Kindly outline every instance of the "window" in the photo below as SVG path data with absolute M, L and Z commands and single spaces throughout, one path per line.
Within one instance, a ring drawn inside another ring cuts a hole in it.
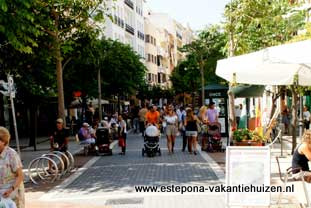
M 154 45 L 156 45 L 156 39 L 154 37 Z
M 150 35 L 145 35 L 145 42 L 148 43 L 150 42 Z
M 148 54 L 148 62 L 151 62 L 151 54 Z
M 158 83 L 161 83 L 161 73 L 158 73 Z

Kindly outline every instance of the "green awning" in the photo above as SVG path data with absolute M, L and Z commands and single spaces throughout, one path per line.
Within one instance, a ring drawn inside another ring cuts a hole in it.
M 240 84 L 232 88 L 231 90 L 233 93 L 235 97 L 245 98 L 254 97 L 260 97 L 262 96 L 265 89 L 265 86 L 261 85 L 244 85 Z

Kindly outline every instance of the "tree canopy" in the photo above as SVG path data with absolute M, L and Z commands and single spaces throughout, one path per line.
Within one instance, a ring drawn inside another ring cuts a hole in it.
M 186 59 L 180 62 L 174 70 L 170 78 L 173 84 L 173 88 L 177 93 L 181 93 L 186 92 L 191 93 L 197 91 L 200 87 L 202 70 L 204 70 L 204 85 L 213 83 L 217 83 L 222 82 L 221 78 L 217 77 L 215 73 L 217 61 L 225 56 L 225 48 L 227 39 L 226 35 L 222 30 L 220 26 L 216 25 L 213 25 L 208 27 L 204 30 L 199 33 L 197 39 L 180 49 L 181 51 L 186 53 Z
M 233 43 L 232 48 L 234 55 L 242 54 L 262 49 L 267 47 L 276 45 L 287 42 L 289 40 L 296 34 L 299 29 L 303 28 L 305 21 L 305 11 L 299 11 L 287 0 L 256 0 L 252 1 L 244 0 L 233 0 L 225 7 L 225 31 L 229 34 L 231 39 L 228 45 Z

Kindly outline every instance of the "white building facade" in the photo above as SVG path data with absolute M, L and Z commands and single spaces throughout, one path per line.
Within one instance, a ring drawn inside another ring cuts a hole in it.
M 115 40 L 117 40 L 125 44 L 129 44 L 142 58 L 145 58 L 145 50 L 144 31 L 144 27 L 143 8 L 144 0 L 107 0 L 106 3 L 110 13 L 112 20 L 108 18 L 105 22 L 104 27 L 104 33 L 106 37 Z
M 170 17 L 168 14 L 148 12 L 144 11 L 144 6 L 145 0 L 106 0 L 106 5 L 113 20 L 107 18 L 103 26 L 104 33 L 105 37 L 120 41 L 125 44 L 129 44 L 142 58 L 141 60 L 145 65 L 147 69 L 146 80 L 150 85 L 158 85 L 164 88 L 170 88 L 171 84 L 169 79 L 170 75 L 179 62 L 186 56 L 177 49 L 189 43 L 193 40 L 193 32 L 189 27 L 185 27 Z

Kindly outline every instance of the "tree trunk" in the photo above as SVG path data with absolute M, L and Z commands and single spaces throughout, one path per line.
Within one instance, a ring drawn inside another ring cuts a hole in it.
M 118 92 L 117 97 L 118 101 L 117 99 L 118 110 L 118 115 L 121 115 L 121 111 L 120 100 L 120 95 Z
M 32 146 L 34 149 L 35 152 L 37 150 L 36 146 L 37 130 L 37 117 L 38 107 L 36 106 L 30 106 L 30 129 L 29 142 L 29 146 Z
M 202 106 L 205 105 L 205 86 L 204 71 L 204 67 L 202 59 L 200 64 L 201 80 L 201 90 L 202 102 Z
M 63 71 L 62 62 L 61 45 L 61 41 L 59 37 L 59 33 L 58 29 L 59 25 L 59 14 L 53 8 L 53 10 L 52 12 L 55 19 L 55 26 L 56 30 L 53 34 L 52 36 L 54 40 L 55 51 L 56 67 L 57 80 L 58 100 L 58 117 L 63 119 L 64 123 L 64 126 L 66 126 L 65 112 L 64 99 L 63 79 Z
M 57 81 L 58 99 L 58 117 L 63 119 L 64 121 L 64 125 L 66 125 L 65 114 L 64 96 L 63 79 L 62 63 L 61 50 L 59 40 L 57 40 L 56 57 L 56 63 Z
M 229 89 L 228 95 L 229 99 L 229 138 L 231 142 L 233 138 L 233 129 L 236 129 L 237 127 L 236 123 L 235 110 L 234 99 L 235 99 L 233 94 L 231 90 Z
M 234 100 L 235 99 L 233 94 L 231 91 L 231 87 L 230 85 L 228 94 L 229 98 L 228 100 L 229 104 L 229 140 L 232 141 L 233 137 L 233 132 L 232 130 L 237 128 L 235 113 L 235 109 Z M 233 36 L 233 32 L 230 32 L 229 37 L 229 55 L 228 53 L 229 57 L 235 56 L 234 55 L 234 45 L 235 45 Z M 235 81 L 234 79 L 233 81 Z
M 291 124 L 292 142 L 292 154 L 293 154 L 295 149 L 297 145 L 296 131 L 297 127 L 298 113 L 298 94 L 295 88 L 296 87 L 292 85 L 291 87 L 292 97 L 292 115 Z
M 4 97 L 0 92 L 0 126 L 5 126 L 4 111 L 4 100 L 3 102 Z
M 101 71 L 99 67 L 98 72 L 98 103 L 99 119 L 100 123 L 102 120 L 102 110 L 101 99 L 102 99 L 101 92 L 102 94 L 101 89 Z

